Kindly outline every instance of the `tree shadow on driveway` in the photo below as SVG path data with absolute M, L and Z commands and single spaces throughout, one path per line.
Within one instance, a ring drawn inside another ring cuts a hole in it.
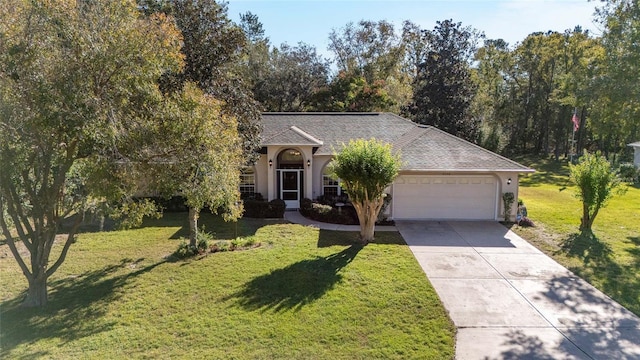
M 351 262 L 363 247 L 359 245 L 352 245 L 337 253 L 324 257 L 317 257 L 313 259 L 306 259 L 292 264 L 284 268 L 275 270 L 270 273 L 255 278 L 245 284 L 240 291 L 227 297 L 223 300 L 235 298 L 242 307 L 249 310 L 272 310 L 276 312 L 291 310 L 298 311 L 305 305 L 317 300 L 342 280 L 341 270 Z

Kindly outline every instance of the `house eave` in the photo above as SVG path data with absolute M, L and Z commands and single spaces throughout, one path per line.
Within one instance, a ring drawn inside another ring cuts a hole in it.
M 536 169 L 401 169 L 400 172 L 436 172 L 440 173 L 444 172 L 449 173 L 490 173 L 501 172 L 524 173 L 534 173 Z

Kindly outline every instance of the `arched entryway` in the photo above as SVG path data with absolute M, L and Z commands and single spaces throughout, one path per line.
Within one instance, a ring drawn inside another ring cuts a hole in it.
M 301 151 L 291 148 L 283 150 L 278 154 L 277 159 L 276 177 L 278 193 L 278 198 L 284 200 L 288 208 L 296 209 L 300 207 L 301 194 L 303 194 L 304 180 L 304 159 Z

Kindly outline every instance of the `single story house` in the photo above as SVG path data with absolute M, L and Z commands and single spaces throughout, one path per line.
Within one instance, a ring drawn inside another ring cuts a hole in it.
M 634 151 L 634 160 L 633 162 L 636 167 L 640 168 L 640 140 L 639 142 L 635 142 L 627 145 L 633 147 Z
M 503 220 L 502 193 L 511 192 L 518 198 L 519 174 L 535 172 L 534 170 L 471 143 L 430 126 L 423 126 L 391 113 L 263 113 L 262 118 L 263 128 L 260 156 L 256 164 L 243 172 L 240 192 L 260 192 L 267 200 L 284 199 L 288 209 L 298 209 L 302 198 L 314 199 L 321 195 L 341 195 L 340 179 L 331 178 L 326 166 L 332 161 L 332 154 L 353 139 L 366 139 L 375 138 L 391 144 L 394 150 L 399 150 L 404 163 L 397 178 L 388 190 L 392 197 L 391 205 L 388 210 L 390 219 L 445 219 L 468 220 Z M 513 203 L 511 219 L 515 218 L 517 205 Z

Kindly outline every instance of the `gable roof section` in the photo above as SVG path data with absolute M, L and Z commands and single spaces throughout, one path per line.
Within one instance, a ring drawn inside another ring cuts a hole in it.
M 402 170 L 417 170 L 462 171 L 476 172 L 495 171 L 506 171 L 533 172 L 533 170 L 513 161 L 474 144 L 431 126 L 426 126 L 420 134 L 411 141 L 403 145 L 400 149 L 403 159 L 406 163 Z
M 393 148 L 401 151 L 404 163 L 402 170 L 431 171 L 494 171 L 533 172 L 533 170 L 485 149 L 433 127 L 419 125 L 409 120 L 390 113 L 328 113 L 266 113 L 262 115 L 263 122 L 262 145 L 309 145 L 319 147 L 314 155 L 331 155 L 334 149 L 338 151 L 352 139 L 367 139 L 374 138 L 392 144 Z
M 278 133 L 274 134 L 268 138 L 262 141 L 262 145 L 304 145 L 319 146 L 323 145 L 323 141 L 319 140 L 295 126 L 291 126 Z

